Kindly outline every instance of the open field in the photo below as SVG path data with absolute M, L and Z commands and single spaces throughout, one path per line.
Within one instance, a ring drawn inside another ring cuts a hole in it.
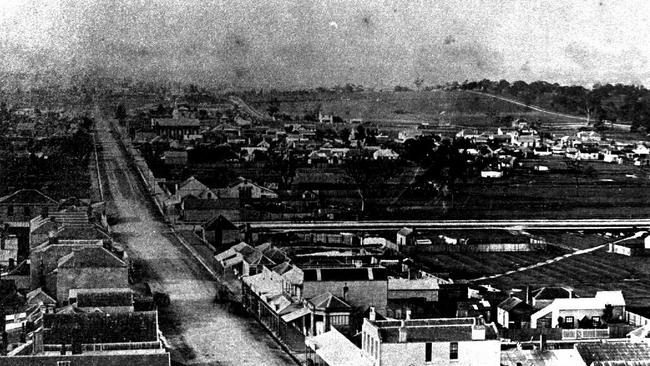
M 438 273 L 449 273 L 450 277 L 456 280 L 477 278 L 482 276 L 502 273 L 522 267 L 550 259 L 567 253 L 569 252 L 555 247 L 549 247 L 548 251 L 536 252 L 514 252 L 492 253 L 455 253 L 433 254 L 426 254 L 412 255 L 416 261 L 425 265 L 431 270 Z
M 401 127 L 424 122 L 435 124 L 450 125 L 458 129 L 470 127 L 499 127 L 487 115 L 522 117 L 532 120 L 539 120 L 547 130 L 558 130 L 574 128 L 584 123 L 572 119 L 549 115 L 504 101 L 480 95 L 459 91 L 448 92 L 444 91 L 402 92 L 388 92 L 322 93 L 272 97 L 270 96 L 252 97 L 245 98 L 249 103 L 260 111 L 265 111 L 272 105 L 277 106 L 280 112 L 299 117 L 321 110 L 325 114 L 333 114 L 344 119 L 359 118 L 388 126 Z
M 607 253 L 605 248 L 591 253 L 573 257 L 544 266 L 482 282 L 505 289 L 528 284 L 534 287 L 547 286 L 568 286 L 574 288 L 578 296 L 590 296 L 599 290 L 622 290 L 628 305 L 633 306 L 647 306 L 650 296 L 650 264 L 647 258 L 639 257 L 629 257 L 611 253 Z

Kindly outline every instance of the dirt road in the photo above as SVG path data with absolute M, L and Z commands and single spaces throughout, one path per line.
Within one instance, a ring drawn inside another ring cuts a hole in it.
M 215 284 L 204 268 L 200 266 L 171 234 L 166 224 L 162 222 L 123 152 L 110 132 L 110 123 L 97 115 L 97 140 L 101 149 L 100 171 L 106 180 L 104 184 L 106 196 L 118 217 L 112 229 L 131 257 L 143 263 L 151 279 L 156 282 L 171 296 L 171 306 L 160 314 L 161 329 L 172 346 L 172 359 L 184 364 L 197 365 L 290 365 L 294 362 L 270 337 L 254 319 L 237 316 L 213 302 L 216 293 Z

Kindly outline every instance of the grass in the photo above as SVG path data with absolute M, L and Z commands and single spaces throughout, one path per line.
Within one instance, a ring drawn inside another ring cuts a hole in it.
M 533 120 L 539 119 L 542 124 L 558 130 L 567 125 L 574 126 L 575 120 L 552 116 L 543 113 L 532 111 L 527 108 L 489 97 L 460 91 L 447 92 L 443 91 L 434 91 L 420 92 L 413 91 L 409 92 L 374 92 L 352 93 L 316 93 L 303 95 L 247 97 L 247 101 L 259 110 L 265 111 L 272 105 L 277 106 L 280 112 L 297 118 L 321 110 L 325 114 L 333 114 L 345 120 L 352 118 L 359 118 L 388 126 L 399 127 L 425 122 L 447 124 L 460 128 L 467 127 L 498 127 L 486 116 L 493 115 L 523 117 Z
M 438 273 L 449 273 L 449 276 L 454 279 L 470 279 L 488 275 L 498 274 L 543 261 L 565 254 L 567 251 L 551 246 L 547 251 L 537 252 L 516 252 L 494 253 L 448 253 L 431 255 L 425 253 L 413 255 L 415 260 L 427 266 L 431 270 Z

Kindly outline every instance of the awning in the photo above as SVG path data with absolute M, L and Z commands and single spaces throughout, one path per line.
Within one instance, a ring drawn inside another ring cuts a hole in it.
M 282 321 L 283 319 L 287 323 L 297 319 L 306 315 L 310 314 L 310 310 L 304 307 L 287 314 L 282 316 Z

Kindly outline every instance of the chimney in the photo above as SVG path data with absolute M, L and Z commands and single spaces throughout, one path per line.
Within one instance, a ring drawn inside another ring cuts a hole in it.
M 407 341 L 407 330 L 406 325 L 404 320 L 401 320 L 400 325 L 398 332 L 398 342 L 401 343 L 406 343 Z
M 412 313 L 411 309 L 407 309 L 406 312 L 406 320 L 411 320 L 411 315 Z
M 369 320 L 372 321 L 376 321 L 376 315 L 375 308 L 371 306 L 369 309 Z

